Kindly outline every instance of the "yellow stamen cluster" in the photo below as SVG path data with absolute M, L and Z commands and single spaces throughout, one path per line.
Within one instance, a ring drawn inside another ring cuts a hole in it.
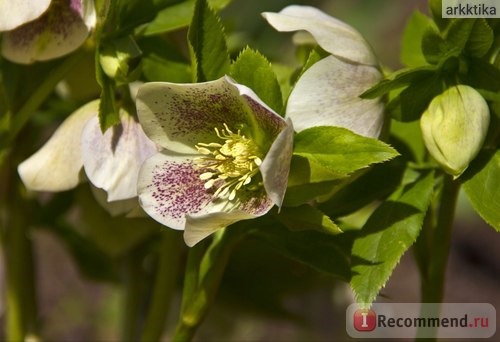
M 239 130 L 235 133 L 229 129 L 226 123 L 223 130 L 215 129 L 216 135 L 224 142 L 220 143 L 198 143 L 195 146 L 199 153 L 204 156 L 195 158 L 195 162 L 198 167 L 206 170 L 208 170 L 200 175 L 200 179 L 206 181 L 204 185 L 206 189 L 212 188 L 217 183 L 223 183 L 218 188 L 214 194 L 215 197 L 224 197 L 228 196 L 228 200 L 233 200 L 236 196 L 236 192 L 251 182 L 253 177 L 260 171 L 258 167 L 262 162 L 260 157 L 261 154 L 257 146 L 252 139 L 247 138 Z

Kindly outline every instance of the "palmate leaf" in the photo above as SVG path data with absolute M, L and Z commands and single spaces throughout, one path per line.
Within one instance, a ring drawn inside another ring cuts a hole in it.
M 433 191 L 434 177 L 432 171 L 422 175 L 413 182 L 405 186 L 377 208 L 363 227 L 353 244 L 352 251 L 353 262 L 352 267 L 352 277 L 350 283 L 359 303 L 372 304 L 380 290 L 386 283 L 393 271 L 402 256 L 415 241 L 420 232 L 425 214 L 429 205 Z
M 225 38 L 224 29 L 216 12 L 212 10 L 206 0 L 197 0 L 194 11 L 194 13 L 188 33 L 188 37 L 192 55 L 192 61 L 195 72 L 194 81 L 201 82 L 218 79 L 228 73 L 230 65 L 230 59 Z

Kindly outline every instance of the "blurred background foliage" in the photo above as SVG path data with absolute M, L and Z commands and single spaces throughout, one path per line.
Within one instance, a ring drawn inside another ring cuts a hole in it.
M 72 191 L 56 194 L 24 194 L 28 200 L 22 210 L 35 229 L 31 230 L 37 274 L 41 334 L 46 340 L 83 341 L 117 340 L 122 336 L 139 328 L 122 321 L 124 310 L 136 310 L 140 314 L 147 306 L 158 251 L 161 247 L 158 236 L 164 228 L 148 219 L 111 218 L 95 201 L 87 183 Z M 268 246 L 249 240 L 236 250 L 230 261 L 214 307 L 198 333 L 196 340 L 295 341 L 345 339 L 345 308 L 353 299 L 347 284 L 284 257 Z M 326 0 L 322 1 L 260 0 L 251 1 L 235 0 L 221 12 L 228 37 L 230 51 L 235 57 L 246 45 L 258 50 L 276 65 L 299 65 L 300 55 L 292 44 L 292 34 L 277 33 L 263 20 L 259 13 L 266 11 L 276 12 L 291 3 L 315 6 L 357 28 L 372 45 L 382 64 L 389 69 L 401 68 L 399 56 L 401 38 L 406 21 L 414 10 L 428 11 L 426 0 Z M 460 202 L 451 256 L 446 301 L 490 302 L 500 308 L 500 276 L 498 236 L 477 219 L 465 200 Z M 53 95 L 23 132 L 24 146 L 31 146 L 24 155 L 28 156 L 46 141 L 61 120 L 85 101 L 99 97 L 99 88 L 95 81 L 92 54 L 88 54 L 58 88 L 58 93 L 66 96 Z M 380 297 L 399 302 L 419 302 L 418 272 L 411 256 L 406 254 Z M 164 45 L 157 45 L 156 37 L 139 40 L 139 46 L 147 47 L 149 63 L 155 63 L 155 53 L 162 55 L 168 43 L 184 42 L 187 30 L 181 29 L 170 34 Z M 188 71 L 164 75 L 144 64 L 144 75 L 150 80 L 189 82 Z M 173 63 L 186 61 L 187 51 L 170 57 Z M 125 293 L 140 288 L 138 298 L 127 298 Z M 170 331 L 175 323 L 176 309 L 170 313 Z M 174 300 L 175 308 L 181 300 L 179 291 Z M 35 65 L 32 71 L 43 73 L 42 67 Z M 43 67 L 50 69 L 50 62 Z M 3 313 L 5 303 L 0 304 Z

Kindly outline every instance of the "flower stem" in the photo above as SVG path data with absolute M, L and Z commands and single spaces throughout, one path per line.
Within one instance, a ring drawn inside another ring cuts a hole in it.
M 179 267 L 180 258 L 182 249 L 182 239 L 178 232 L 166 228 L 162 233 L 162 240 L 160 246 L 158 264 L 150 307 L 145 322 L 143 332 L 141 337 L 141 341 L 156 341 L 160 340 L 168 315 L 171 300 L 174 293 Z
M 459 181 L 454 181 L 451 176 L 447 175 L 444 178 L 444 182 L 440 198 L 436 225 L 432 232 L 428 253 L 430 254 L 428 261 L 426 273 L 423 278 L 421 291 L 422 297 L 422 302 L 429 303 L 438 303 L 442 302 L 444 293 L 445 277 L 451 239 L 451 234 L 460 185 Z
M 37 307 L 32 244 L 29 235 L 29 220 L 26 214 L 29 210 L 19 194 L 19 182 L 14 180 L 14 171 L 10 164 L 10 157 L 2 173 L 2 182 L 6 187 L 0 196 L 0 205 L 2 236 L 1 242 L 4 255 L 6 274 L 6 341 L 22 341 L 28 336 L 37 336 Z
M 435 303 L 437 305 L 421 310 L 421 317 L 439 317 L 440 311 L 439 303 L 443 302 L 446 271 L 450 247 L 453 223 L 460 185 L 459 181 L 454 181 L 451 176 L 445 174 L 437 211 L 437 218 L 434 220 L 432 208 L 430 209 L 424 222 L 424 226 L 423 231 L 416 246 L 416 255 L 420 270 L 421 276 L 421 303 Z M 433 333 L 426 330 L 425 337 L 437 333 L 436 328 Z M 417 332 L 417 337 L 424 337 L 422 329 Z
M 33 114 L 35 114 L 36 110 L 47 98 L 52 92 L 55 87 L 74 67 L 84 56 L 84 49 L 75 53 L 67 58 L 56 68 L 50 73 L 33 93 L 30 97 L 13 117 L 12 125 L 9 130 L 9 135 L 7 141 L 8 145 L 13 141 L 21 130 L 29 120 Z
M 215 234 L 211 244 L 204 254 L 201 263 L 196 264 L 188 262 L 186 272 L 186 276 L 190 281 L 194 279 L 193 274 L 197 274 L 198 281 L 197 287 L 193 290 L 192 282 L 188 287 L 184 286 L 183 299 L 180 318 L 173 337 L 173 341 L 189 341 L 193 338 L 197 328 L 201 323 L 214 301 L 216 293 L 218 288 L 226 266 L 232 251 L 237 244 L 244 236 L 239 228 L 234 227 L 221 230 Z M 196 254 L 193 258 L 199 259 L 199 250 L 195 248 L 190 249 L 190 254 Z

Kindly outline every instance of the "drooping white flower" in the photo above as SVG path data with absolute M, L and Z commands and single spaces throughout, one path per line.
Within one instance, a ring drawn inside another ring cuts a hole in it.
M 306 31 L 310 33 L 321 48 L 331 54 L 313 65 L 300 77 L 290 95 L 287 106 L 286 114 L 292 121 L 296 130 L 301 131 L 307 128 L 324 125 L 345 127 L 356 133 L 371 137 L 379 137 L 384 120 L 384 106 L 380 100 L 364 100 L 358 96 L 380 80 L 382 76 L 377 66 L 377 61 L 369 45 L 357 30 L 313 7 L 293 5 L 285 8 L 280 13 L 263 13 L 264 18 L 276 29 L 281 32 Z
M 95 25 L 96 17 L 93 0 L 40 0 L 34 1 L 18 0 L 11 2 L 0 0 L 0 30 L 7 31 L 2 33 L 2 55 L 13 62 L 25 64 L 57 58 L 76 50 L 85 40 Z M 19 19 L 10 19 L 15 16 Z M 13 8 L 9 3 L 14 3 Z
M 173 229 L 184 230 L 184 238 L 187 245 L 192 246 L 217 230 L 238 221 L 264 215 L 275 205 L 280 206 L 285 193 L 293 146 L 293 128 L 290 122 L 282 118 L 260 100 L 249 88 L 235 83 L 226 76 L 218 80 L 196 84 L 148 83 L 141 87 L 137 96 L 137 108 L 140 122 L 145 132 L 162 150 L 144 163 L 139 176 L 138 190 L 140 203 L 144 210 L 157 221 Z
M 18 172 L 26 187 L 31 190 L 55 192 L 68 190 L 77 186 L 84 178 L 81 172 L 83 168 L 88 179 L 94 186 L 106 191 L 108 202 L 119 201 L 137 197 L 137 180 L 140 167 L 143 161 L 152 155 L 157 151 L 156 146 L 145 135 L 140 125 L 127 113 L 121 112 L 121 124 L 108 129 L 104 134 L 101 132 L 97 116 L 99 101 L 93 101 L 83 106 L 68 117 L 40 150 L 19 165 Z

